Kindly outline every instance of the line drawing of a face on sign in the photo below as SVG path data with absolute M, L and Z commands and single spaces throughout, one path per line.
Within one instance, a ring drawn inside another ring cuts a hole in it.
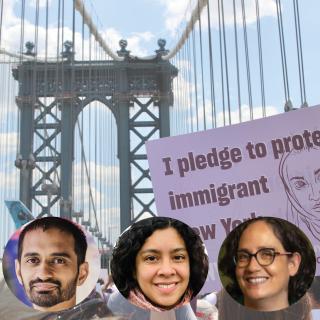
M 284 154 L 280 162 L 279 173 L 288 198 L 288 202 L 287 219 L 299 226 L 303 223 L 310 231 L 315 238 L 320 241 L 320 147 L 313 147 L 311 148 L 304 148 L 300 150 L 292 150 L 291 152 Z

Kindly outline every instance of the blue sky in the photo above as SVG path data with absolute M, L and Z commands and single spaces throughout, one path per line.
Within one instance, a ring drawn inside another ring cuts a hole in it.
M 98 16 L 97 21 L 112 39 L 115 50 L 117 47 L 115 37 L 128 39 L 128 48 L 133 54 L 144 55 L 151 55 L 156 47 L 157 39 L 161 37 L 166 39 L 168 49 L 172 48 L 180 34 L 190 13 L 190 8 L 194 7 L 196 1 L 180 0 L 175 1 L 163 0 L 108 1 L 108 5 L 105 1 L 95 1 L 91 0 L 87 2 L 88 11 L 93 5 L 95 14 L 91 16 Z M 265 78 L 266 78 L 266 92 L 268 104 L 276 107 L 280 113 L 283 106 L 279 104 L 283 98 L 283 87 L 279 71 L 281 67 L 278 33 L 276 18 L 275 1 L 271 0 L 260 0 L 260 9 Z M 310 0 L 306 2 L 299 2 L 304 64 L 308 103 L 312 105 L 319 103 L 317 80 L 320 69 L 318 61 L 319 43 L 317 34 L 320 29 L 320 21 L 316 14 L 320 8 L 320 3 L 316 0 Z M 299 107 L 299 92 L 296 88 L 298 83 L 297 56 L 293 18 L 293 1 L 289 0 L 281 0 L 284 27 L 289 79 L 294 107 Z M 247 11 L 249 50 L 256 52 L 254 40 L 250 45 L 250 39 L 255 39 L 255 23 L 254 0 L 246 0 Z M 226 22 L 230 21 L 226 28 L 227 36 L 232 33 L 231 6 L 232 1 L 225 1 Z M 257 75 L 254 68 L 258 61 L 257 54 L 250 57 L 251 69 L 253 81 Z M 214 11 L 216 7 L 216 1 L 211 1 L 212 17 L 213 24 L 216 26 L 217 19 Z M 233 51 L 233 44 L 230 39 L 229 45 L 229 52 Z M 206 38 L 206 26 L 202 37 Z M 238 21 L 242 17 L 239 9 Z M 232 65 L 232 58 L 228 61 Z M 213 33 L 213 38 L 218 36 Z M 206 19 L 203 17 L 204 24 Z
M 134 54 L 140 56 L 152 55 L 157 47 L 157 39 L 165 38 L 169 49 L 173 47 L 181 33 L 190 14 L 191 10 L 196 4 L 196 0 L 131 0 L 108 1 L 98 0 L 86 0 L 84 3 L 94 22 L 108 43 L 114 50 L 118 49 L 118 41 L 122 38 L 129 40 L 128 49 Z M 278 33 L 276 19 L 275 0 L 259 0 L 260 7 L 263 53 L 265 62 L 266 88 L 270 105 L 278 106 L 283 90 L 277 71 L 281 68 L 280 59 Z M 317 32 L 320 28 L 320 22 L 316 14 L 320 8 L 319 0 L 310 0 L 306 2 L 299 2 L 304 61 L 308 101 L 310 105 L 317 104 L 317 77 L 320 70 L 317 57 L 319 50 L 319 44 L 317 38 Z M 296 61 L 295 34 L 293 20 L 292 0 L 282 0 L 283 16 L 289 75 L 290 86 L 295 87 L 298 81 L 297 76 Z M 9 33 L 3 32 L 2 47 L 10 48 L 14 52 L 18 51 L 20 46 L 18 32 L 20 32 L 19 19 L 20 1 L 5 0 L 5 7 L 8 14 L 4 20 L 4 29 L 8 23 L 10 27 Z M 256 38 L 255 29 L 256 21 L 254 7 L 255 0 L 245 0 L 248 28 L 249 48 L 254 54 L 256 45 L 253 40 L 250 46 L 250 39 Z M 25 40 L 33 40 L 35 31 L 33 26 L 35 18 L 35 5 L 38 0 L 26 0 L 26 9 Z M 56 40 L 57 14 L 57 1 L 49 0 L 49 33 L 51 42 Z M 229 52 L 233 51 L 232 24 L 232 1 L 224 1 L 227 38 L 229 32 Z M 72 20 L 72 1 L 65 1 L 65 39 L 71 38 Z M 81 46 L 81 28 L 82 22 L 80 15 L 76 12 L 76 50 L 80 56 Z M 213 38 L 218 36 L 213 33 L 217 24 L 216 7 L 216 0 L 210 0 L 212 10 Z M 44 27 L 45 23 L 45 8 L 46 0 L 39 0 L 40 10 L 39 24 Z M 39 52 L 43 54 L 45 33 L 45 28 L 39 28 Z M 253 80 L 256 74 L 254 67 L 258 60 L 256 55 L 251 58 Z M 298 106 L 297 90 L 292 90 L 294 106 Z M 55 55 L 56 47 L 51 44 L 48 49 L 49 56 Z M 203 35 L 206 42 L 206 21 L 203 15 Z M 238 11 L 238 21 L 241 17 L 240 1 L 237 1 Z M 279 82 L 272 81 L 273 75 L 276 75 L 274 80 Z M 86 40 L 88 36 L 87 29 L 85 35 Z M 230 65 L 233 59 L 229 59 Z

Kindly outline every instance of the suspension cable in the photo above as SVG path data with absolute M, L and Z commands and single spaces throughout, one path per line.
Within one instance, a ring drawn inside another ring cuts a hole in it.
M 205 104 L 204 79 L 203 60 L 203 52 L 202 33 L 202 29 L 201 16 L 199 11 L 198 27 L 199 25 L 199 35 L 200 53 L 200 58 L 201 72 L 201 76 L 202 94 L 202 98 L 203 116 L 203 120 L 204 130 L 206 130 L 206 113 Z M 198 4 L 198 10 L 200 10 L 199 5 L 199 1 Z
M 225 16 L 224 11 L 223 0 L 221 2 L 221 7 L 222 25 L 222 29 L 223 33 L 222 35 L 223 41 L 224 54 L 225 70 L 226 80 L 227 100 L 228 114 L 229 124 L 231 124 L 231 115 L 230 96 L 229 82 L 228 63 L 227 51 L 226 42 L 225 21 Z
M 207 4 L 208 0 L 198 0 L 198 4 L 195 7 L 191 15 L 191 17 L 181 37 L 174 48 L 167 55 L 163 56 L 162 57 L 163 60 L 168 60 L 174 57 L 176 54 L 182 47 L 189 36 L 191 31 L 193 30 L 196 23 L 200 16 L 203 9 Z
M 297 51 L 298 57 L 299 77 L 300 88 L 301 102 L 301 106 L 305 107 L 306 105 L 307 107 L 307 102 L 305 84 L 304 70 L 302 46 L 301 35 L 300 20 L 300 16 L 298 2 L 297 0 L 294 0 L 294 9 L 295 27 L 296 35 Z
M 250 71 L 249 52 L 248 44 L 247 31 L 246 14 L 245 9 L 244 0 L 241 0 L 242 8 L 242 12 L 243 30 L 244 40 L 245 50 L 246 66 L 247 78 L 248 96 L 249 102 L 250 116 L 250 120 L 254 119 L 253 118 L 253 109 L 252 98 L 251 79 Z
M 219 32 L 219 44 L 220 62 L 220 66 L 221 84 L 221 94 L 222 98 L 223 116 L 223 126 L 227 125 L 226 124 L 225 117 L 225 102 L 224 83 L 224 70 L 223 55 L 222 36 L 221 32 Z M 218 16 L 219 30 L 221 30 L 221 17 L 220 12 L 221 14 L 220 5 L 220 0 L 217 1 L 218 9 Z
M 1 0 L 0 11 L 0 47 L 1 49 L 2 39 L 2 34 L 3 18 L 3 4 L 4 0 Z
M 281 7 L 280 0 L 276 0 L 277 14 L 278 22 L 278 26 L 280 45 L 281 57 L 282 63 L 283 81 L 285 97 L 286 104 L 291 102 L 290 101 L 290 96 L 288 80 L 287 64 L 286 57 L 285 43 L 283 30 L 282 13 Z
M 212 41 L 211 28 L 210 7 L 210 1 L 208 1 L 207 8 L 208 31 L 209 52 L 210 73 L 210 84 L 211 104 L 211 108 L 212 128 L 216 127 L 216 107 L 215 90 L 214 77 L 213 56 Z
M 261 30 L 260 21 L 260 17 L 259 0 L 256 0 L 256 15 L 257 25 L 258 43 L 259 61 L 260 81 L 261 96 L 262 104 L 262 112 L 264 118 L 266 115 L 265 95 L 264 78 L 263 60 L 262 49 Z
M 199 125 L 198 106 L 198 94 L 197 75 L 196 52 L 195 35 L 194 28 L 192 31 L 193 53 L 193 70 L 194 78 L 195 96 L 196 114 L 196 130 L 199 131 Z
M 234 32 L 235 50 L 236 64 L 237 84 L 238 107 L 239 119 L 240 124 L 242 121 L 241 102 L 241 97 L 240 80 L 239 61 L 239 55 L 238 36 L 237 22 L 236 9 L 235 0 L 233 0 L 233 12 L 234 28 Z
M 83 20 L 88 27 L 90 31 L 90 32 L 94 37 L 95 39 L 109 56 L 115 60 L 118 61 L 122 61 L 125 59 L 122 57 L 120 57 L 115 53 L 112 50 L 107 44 L 104 40 L 100 33 L 98 32 L 97 28 L 93 22 L 91 17 L 85 8 L 82 0 L 74 0 L 75 8 L 80 14 L 82 16 Z

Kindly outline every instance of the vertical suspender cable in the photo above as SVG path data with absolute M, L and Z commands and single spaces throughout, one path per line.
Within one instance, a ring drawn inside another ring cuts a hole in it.
M 237 81 L 237 85 L 238 105 L 239 121 L 241 124 L 242 120 L 241 101 L 241 96 L 240 81 L 239 62 L 239 57 L 238 38 L 237 18 L 236 11 L 236 9 L 235 0 L 233 0 L 233 13 L 234 27 L 235 47 L 236 67 Z
M 5 120 L 6 125 L 5 134 L 5 141 L 4 145 L 5 155 L 5 164 L 9 162 L 9 151 L 8 153 L 9 145 L 9 131 L 10 125 L 9 127 L 10 121 L 10 117 L 9 119 L 10 113 L 10 105 L 11 107 L 10 100 L 11 85 L 12 81 L 7 81 L 4 79 L 5 75 L 5 73 L 3 73 L 3 79 L 2 83 L 6 84 L 5 89 L 4 87 L 4 92 L 7 92 L 6 97 L 5 106 L 5 110 L 4 114 L 6 115 Z M 8 169 L 6 165 L 5 167 L 5 177 L 4 186 L 8 186 L 9 172 L 9 167 Z M 9 197 L 8 191 L 11 189 L 6 189 L 5 187 L 5 197 Z
M 48 0 L 46 0 L 46 7 L 45 28 L 45 51 L 44 72 L 44 80 L 43 78 L 44 84 L 44 90 L 43 94 L 44 98 L 44 109 L 48 109 L 47 103 L 47 99 L 48 77 L 48 65 L 47 61 L 48 57 L 48 10 Z M 49 152 L 50 153 L 52 154 L 52 150 L 48 147 L 44 149 L 46 150 L 46 152 L 45 156 L 49 156 Z M 43 119 L 43 123 L 47 123 L 47 114 L 46 114 Z M 48 133 L 46 129 L 44 129 L 44 133 L 47 140 L 48 137 Z M 46 171 L 48 171 L 48 161 L 47 163 L 47 167 Z M 48 207 L 51 207 L 50 203 L 48 203 Z M 48 197 L 48 201 L 50 201 L 50 197 Z
M 212 127 L 216 127 L 216 107 L 215 94 L 214 73 L 213 58 L 212 39 L 211 30 L 210 5 L 210 1 L 208 1 L 207 6 L 207 10 L 208 28 L 208 32 L 209 52 L 210 74 L 210 85 L 211 103 L 211 107 Z
M 84 177 L 84 156 L 81 152 L 80 165 L 80 170 L 81 190 L 80 209 L 83 213 L 83 221 L 84 219 L 84 213 L 85 209 L 84 204 L 84 196 L 85 198 L 84 185 L 85 182 Z M 81 36 L 82 34 L 81 51 L 81 60 L 84 61 L 84 36 L 85 38 L 84 31 L 84 19 L 82 19 L 82 29 Z M 82 135 L 83 137 L 84 123 L 84 110 L 83 99 L 81 99 L 81 127 Z M 81 79 L 82 85 L 84 82 L 84 71 L 82 71 Z M 82 9 L 84 12 L 84 2 L 82 5 Z M 84 143 L 83 139 L 80 143 Z
M 183 74 L 184 82 L 184 106 L 183 111 L 184 117 L 185 129 L 184 133 L 188 133 L 189 131 L 188 118 L 188 114 L 189 108 L 188 110 L 189 102 L 189 91 L 188 93 L 189 87 L 187 82 L 188 76 L 188 71 L 187 64 L 188 58 L 187 43 L 185 43 L 183 48 L 184 56 L 184 70 Z
M 304 107 L 308 106 L 307 102 L 305 86 L 304 70 L 303 57 L 301 35 L 300 18 L 298 2 L 297 0 L 294 0 L 294 8 L 295 26 L 296 36 L 297 50 L 298 58 L 299 76 L 300 88 L 301 102 L 301 106 Z
M 225 102 L 224 83 L 224 70 L 223 51 L 222 37 L 221 30 L 222 29 L 221 22 L 221 11 L 220 6 L 221 8 L 220 1 L 220 0 L 217 1 L 218 7 L 218 13 L 219 33 L 219 39 L 220 59 L 220 63 L 221 83 L 221 91 L 223 111 L 223 126 L 227 125 L 226 124 L 225 113 Z
M 200 55 L 201 73 L 201 78 L 202 92 L 202 96 L 203 114 L 203 120 L 204 130 L 206 130 L 206 119 L 205 100 L 205 94 L 204 89 L 205 91 L 204 84 L 204 80 L 203 61 L 203 50 L 202 37 L 201 14 L 199 6 L 199 1 L 198 4 L 198 12 L 199 18 L 198 22 L 199 28 L 199 32 L 200 50 Z
M 24 49 L 24 33 L 25 15 L 25 0 L 22 0 L 21 5 L 21 17 L 20 34 L 20 53 L 22 53 Z M 19 63 L 21 66 L 23 57 L 21 54 L 19 59 L 20 59 Z
M 35 26 L 34 24 L 35 30 L 35 45 L 36 57 L 37 57 L 39 50 L 39 18 L 39 0 L 36 0 L 36 5 L 35 22 Z M 36 61 L 33 62 L 36 64 Z
M 65 94 L 65 73 L 64 75 L 65 69 L 65 62 L 63 57 L 61 60 L 61 96 L 61 114 L 64 107 L 65 99 L 64 92 Z M 65 37 L 64 33 L 65 25 L 65 0 L 62 0 L 61 9 L 61 50 L 63 53 L 64 49 L 64 43 Z M 62 153 L 61 144 L 60 145 L 60 153 Z M 62 116 L 61 118 L 61 123 L 62 121 Z M 61 175 L 61 171 L 60 169 L 60 173 Z M 67 200 L 69 199 L 65 199 L 63 200 Z M 62 132 L 61 135 L 62 137 Z M 60 188 L 61 190 L 61 185 Z
M 96 123 L 97 128 L 97 132 L 99 144 L 99 149 L 97 150 L 98 176 L 98 193 L 99 197 L 97 197 L 98 202 L 97 205 L 97 211 L 98 229 L 98 233 L 102 233 L 102 197 L 101 199 L 102 191 L 102 167 L 103 165 L 101 157 L 101 153 L 102 139 L 101 130 L 102 110 L 102 106 L 100 102 L 98 108 L 97 125 Z M 102 51 L 100 46 L 97 46 L 97 55 L 98 61 L 102 61 Z M 97 82 L 100 84 L 102 79 L 102 69 L 98 67 L 98 78 Z M 98 237 L 98 241 L 102 246 L 101 240 L 102 239 Z M 99 87 L 99 94 L 100 92 L 100 86 Z
M 263 58 L 262 51 L 261 29 L 260 24 L 260 15 L 259 4 L 259 0 L 255 0 L 256 6 L 256 16 L 257 24 L 258 42 L 259 60 L 260 80 L 261 97 L 262 101 L 262 112 L 264 118 L 266 115 L 265 95 L 264 80 Z
M 98 206 L 99 214 L 99 232 L 102 236 L 103 226 L 103 217 L 102 212 L 103 208 L 102 203 L 102 196 L 103 192 L 102 187 L 102 181 L 103 177 L 102 172 L 103 165 L 102 152 L 102 137 L 103 137 L 102 133 L 102 129 L 103 127 L 101 123 L 103 119 L 103 114 L 106 112 L 102 113 L 102 107 L 101 103 L 99 107 L 98 124 L 98 129 L 99 149 L 98 157 L 99 171 L 99 178 L 98 176 L 99 182 L 99 208 Z M 99 47 L 99 58 L 100 62 L 102 60 L 101 55 L 102 52 Z M 98 240 L 101 244 L 103 248 L 103 246 L 101 242 L 101 236 Z M 101 73 L 100 76 L 101 78 Z M 99 81 L 100 83 L 100 78 Z
M 46 66 L 45 75 L 45 81 L 46 83 L 47 75 L 47 69 L 48 51 L 48 35 L 49 13 L 49 5 L 48 0 L 46 0 L 46 24 L 45 41 L 45 68 Z M 44 87 L 47 88 L 47 86 Z
M 64 23 L 65 7 L 65 0 L 62 0 L 62 6 L 61 11 L 62 9 L 61 19 L 62 23 L 61 24 L 61 45 L 62 43 L 61 47 L 63 51 L 64 47 L 63 49 L 64 37 Z
M 180 49 L 182 58 L 180 65 L 181 63 L 181 69 L 180 67 L 181 73 L 181 80 L 180 91 L 182 91 L 181 94 L 181 109 L 179 119 L 180 117 L 180 130 L 179 134 L 185 133 L 186 131 L 186 120 L 185 116 L 184 107 L 186 102 L 185 100 L 186 96 L 185 94 L 186 90 L 185 83 L 185 64 L 184 66 L 185 58 L 185 46 L 184 46 Z
M 228 61 L 227 52 L 226 41 L 225 22 L 225 16 L 224 11 L 223 0 L 221 2 L 221 12 L 222 20 L 223 40 L 223 44 L 224 58 L 225 66 L 226 84 L 227 96 L 228 110 L 228 114 L 229 124 L 231 124 L 231 114 L 230 95 L 229 84 L 228 65 Z
M 0 8 L 0 49 L 2 46 L 2 34 L 3 18 L 3 4 L 4 0 L 0 0 L 1 1 Z
M 0 80 L 3 85 L 2 86 L 2 91 L 5 92 L 5 86 L 7 82 L 5 80 L 5 73 L 3 69 L 4 69 L 5 64 L 0 64 Z M 1 137 L 3 133 L 1 129 L 0 133 L 0 150 L 2 154 L 7 154 L 2 151 L 5 150 L 5 145 L 3 145 L 4 141 L 5 140 Z M 6 106 L 5 98 L 4 95 L 1 95 L 0 98 L 0 105 L 2 106 Z M 2 172 L 3 171 L 5 167 L 5 163 L 4 161 L 0 161 L 0 172 Z M 4 191 L 2 187 L 0 190 L 0 198 L 2 198 L 2 192 Z M 3 119 L 0 119 L 1 128 L 3 127 Z M 6 60 L 6 56 L 4 56 L 4 60 Z
M 98 112 L 98 106 L 97 101 L 95 101 L 94 110 L 94 159 L 95 163 L 94 168 L 94 181 L 95 179 L 94 188 L 94 200 L 96 210 L 98 207 L 97 199 L 98 187 L 97 185 L 98 181 L 98 171 L 97 173 L 98 165 L 98 155 L 97 151 L 98 137 L 98 124 L 97 126 L 98 120 L 98 116 L 97 118 Z M 96 211 L 95 214 L 96 216 Z
M 58 0 L 58 15 L 57 19 L 58 23 L 57 28 L 57 48 L 56 52 L 57 64 L 57 72 L 56 77 L 57 89 L 58 91 L 58 67 L 59 63 L 60 49 L 60 32 L 61 12 L 61 0 Z
M 55 76 L 55 100 L 56 98 L 55 105 L 55 116 L 58 120 L 59 118 L 58 114 L 59 108 L 59 96 L 61 95 L 61 91 L 59 90 L 60 76 L 59 74 L 60 70 L 60 34 L 61 12 L 61 0 L 58 1 L 57 16 L 57 22 L 58 22 L 57 26 L 56 55 Z M 59 135 L 57 130 L 56 135 L 56 136 L 54 140 L 54 148 L 57 152 L 58 153 L 58 139 Z M 56 175 L 54 181 L 55 182 L 59 185 L 60 185 L 60 178 L 58 173 L 57 170 L 55 171 Z M 58 168 L 59 166 L 58 154 L 56 154 L 56 158 L 55 167 Z
M 75 5 L 75 1 L 73 1 L 73 5 L 72 18 L 72 49 L 75 54 L 75 22 L 76 24 L 75 19 L 75 10 L 76 12 Z M 74 68 L 74 59 L 72 59 L 72 65 Z
M 20 35 L 20 52 L 21 54 L 23 52 L 24 36 L 24 25 L 25 7 L 25 0 L 22 0 L 21 5 L 21 15 L 20 20 L 21 18 Z M 20 129 L 20 119 L 21 117 L 20 110 L 19 108 L 18 115 L 18 129 Z M 23 57 L 20 53 L 19 64 L 21 66 L 22 65 Z M 19 70 L 19 79 L 23 78 L 22 77 L 22 68 L 20 67 Z M 17 156 L 18 154 L 19 150 L 18 148 L 17 150 Z M 20 137 L 18 139 L 20 142 Z M 17 143 L 20 144 L 20 143 L 21 142 Z M 18 147 L 18 145 L 16 146 Z
M 192 32 L 193 56 L 193 70 L 194 78 L 195 96 L 196 115 L 196 130 L 199 131 L 199 127 L 198 110 L 198 102 L 197 83 L 197 74 L 196 55 L 196 50 L 195 37 L 195 33 L 193 28 Z
M 174 130 L 175 114 L 175 110 L 172 108 L 171 107 L 169 111 L 170 115 L 170 131 L 171 135 L 174 135 Z M 173 83 L 173 87 L 172 89 L 175 94 L 176 91 L 176 84 L 177 80 L 178 79 L 174 78 Z M 175 106 L 178 102 L 178 97 L 176 94 L 175 99 Z M 173 64 L 176 65 L 176 59 L 174 56 L 173 60 Z
M 249 54 L 248 41 L 247 37 L 246 16 L 244 0 L 241 0 L 242 8 L 243 27 L 244 37 L 245 50 L 246 64 L 247 77 L 248 87 L 249 108 L 250 110 L 250 120 L 254 119 L 253 118 L 253 112 L 252 95 L 251 82 L 250 69 Z
M 278 22 L 278 26 L 280 45 L 281 55 L 282 65 L 283 79 L 285 98 L 286 102 L 285 103 L 285 108 L 291 108 L 290 94 L 289 90 L 288 77 L 287 67 L 286 56 L 285 45 L 283 29 L 282 17 L 282 13 L 280 0 L 276 0 L 277 14 Z
M 6 144 L 7 140 L 5 137 L 6 130 L 3 133 L 1 129 L 0 149 L 1 151 L 1 157 L 4 161 L 0 163 L 0 172 L 4 172 L 4 179 L 6 180 L 8 175 L 6 166 L 7 160 L 7 155 L 8 153 L 6 149 L 7 148 Z M 5 108 L 1 110 L 3 113 L 3 117 L 1 117 L 1 127 L 4 127 L 6 123 L 8 123 L 6 116 L 7 115 L 8 117 L 8 109 L 7 111 L 8 105 L 6 99 L 6 98 L 8 98 L 3 95 L 1 97 L 1 103 L 4 107 Z M 6 86 L 8 82 L 6 81 L 5 74 L 3 71 L 3 65 L 1 65 L 0 81 L 3 84 L 2 89 L 3 92 L 6 92 L 7 86 Z M 6 189 L 2 187 L 0 191 L 3 195 L 4 200 L 5 199 L 7 195 L 6 193 Z M 7 185 L 7 181 L 4 181 L 5 185 Z M 3 139 L 2 135 L 4 135 Z M 3 125 L 2 123 L 3 120 Z
M 116 193 L 115 194 L 116 186 L 116 177 L 115 172 L 116 171 L 112 170 L 111 175 L 111 185 L 110 183 L 111 193 L 110 191 L 112 201 L 112 205 L 109 204 L 108 209 L 108 231 L 107 236 L 108 242 L 113 241 L 113 232 L 112 228 L 113 220 L 113 214 L 112 209 L 113 211 L 113 205 L 116 207 L 114 201 Z M 109 130 L 111 150 L 108 161 L 111 165 L 111 167 L 113 167 L 115 159 L 113 157 L 114 149 L 115 151 L 114 143 L 112 123 L 112 118 L 110 114 L 109 115 Z M 117 147 L 120 148 L 120 146 Z
M 181 134 L 183 130 L 183 125 L 182 121 L 183 119 L 182 114 L 183 96 L 183 91 L 182 93 L 183 87 L 183 62 L 183 51 L 184 50 L 180 49 L 177 57 L 178 61 L 178 64 L 179 68 L 181 71 L 178 77 L 179 85 L 178 83 L 179 97 L 179 101 L 177 110 L 176 114 L 177 118 L 177 126 L 176 130 L 177 134 Z
M 187 96 L 189 96 L 185 93 L 187 93 L 188 86 L 187 88 L 186 79 L 187 76 L 186 71 L 187 73 L 186 66 L 186 58 L 187 60 L 186 51 L 186 45 L 184 45 L 182 49 L 183 51 L 183 82 L 182 80 L 183 85 L 183 89 L 182 89 L 184 93 L 183 96 L 183 106 L 182 110 L 183 120 L 183 124 L 184 128 L 183 129 L 183 133 L 186 133 L 187 131 L 187 114 L 185 111 L 185 109 L 187 105 Z
M 98 208 L 97 197 L 98 188 L 97 185 L 98 180 L 97 182 L 98 174 L 97 176 L 98 158 L 97 148 L 98 140 L 98 127 L 97 122 L 98 124 L 98 119 L 97 114 L 98 116 L 98 105 L 96 100 L 94 103 L 94 163 L 95 161 L 94 170 L 94 194 L 94 198 L 95 206 L 96 210 Z M 95 43 L 95 55 L 96 53 L 96 41 Z M 95 76 L 97 80 L 97 72 L 95 75 Z M 95 70 L 96 72 L 98 71 L 96 70 Z M 97 226 L 97 224 L 94 225 Z
M 180 82 L 181 74 L 179 74 L 176 79 L 176 82 L 175 91 L 177 94 L 177 106 L 175 109 L 174 116 L 175 114 L 174 121 L 174 128 L 175 136 L 178 132 L 179 125 L 178 122 L 178 113 L 180 108 L 181 100 L 181 93 L 179 89 L 180 87 Z M 180 58 L 180 57 L 181 52 L 180 49 L 176 57 L 175 58 L 175 64 L 178 65 L 181 59 Z
M 91 138 L 92 140 L 91 133 L 91 123 L 92 119 L 91 115 L 92 111 L 92 101 L 88 106 L 89 110 L 88 111 L 89 115 L 88 116 L 88 148 L 89 156 L 88 154 L 89 168 L 89 176 L 92 176 L 91 165 Z M 89 75 L 88 84 L 89 92 L 92 92 L 92 88 L 91 84 L 92 76 L 91 64 L 92 60 L 91 61 L 92 51 L 91 53 L 92 47 L 92 38 L 90 32 L 89 33 L 89 48 L 88 46 L 89 53 L 88 51 L 89 57 Z M 91 204 L 92 200 L 90 197 L 89 202 L 89 221 L 91 225 L 91 218 L 92 214 L 91 210 L 92 205 Z M 89 179 L 88 181 L 88 185 L 89 191 L 91 188 L 91 184 Z
M 177 78 L 177 89 L 179 97 L 178 98 L 178 103 L 176 113 L 176 134 L 180 134 L 179 130 L 181 130 L 181 125 L 180 127 L 179 122 L 181 115 L 181 106 L 183 102 L 182 94 L 182 90 L 179 89 L 182 89 L 182 74 L 180 73 Z M 182 50 L 180 49 L 177 56 L 177 63 L 178 67 L 180 65 L 179 69 L 181 70 L 182 58 Z
M 100 153 L 101 155 L 101 163 L 103 163 L 106 171 L 105 177 L 103 180 L 102 173 L 101 171 L 101 176 L 100 178 L 102 183 L 102 187 L 101 194 L 103 194 L 103 201 L 101 210 L 101 214 L 103 211 L 102 220 L 103 218 L 102 229 L 101 231 L 104 238 L 106 238 L 106 232 L 107 216 L 108 218 L 107 211 L 107 195 L 109 194 L 106 187 L 109 182 L 109 178 L 108 169 L 106 158 L 107 155 L 106 144 L 102 144 Z M 101 135 L 103 137 L 108 137 L 107 133 L 106 135 L 107 122 L 108 124 L 106 115 L 109 113 L 107 111 L 102 113 L 101 122 L 101 126 L 102 130 Z M 109 152 L 111 151 L 110 148 L 111 143 L 110 142 L 108 143 L 109 147 Z M 107 108 L 107 105 L 103 107 Z
M 62 0 L 61 11 L 61 48 L 62 52 L 64 49 L 64 45 L 63 47 L 64 41 L 64 25 L 65 7 L 65 0 Z M 64 82 L 64 69 L 65 63 L 64 65 L 64 60 L 62 57 L 61 70 L 61 81 L 62 93 L 64 90 L 65 85 Z M 62 96 L 62 104 L 64 104 L 64 100 Z
M 32 98 L 31 96 L 32 110 L 34 114 L 36 103 L 40 109 L 41 111 L 42 105 L 37 103 L 36 98 L 36 90 L 37 82 L 41 79 L 37 79 L 37 64 L 38 54 L 40 50 L 39 47 L 39 0 L 36 1 L 36 6 L 34 30 L 35 54 L 35 58 L 33 62 L 32 77 Z M 34 144 L 33 148 L 32 152 L 37 149 L 40 145 L 41 141 L 37 136 L 34 136 Z M 38 169 L 33 172 L 33 180 L 34 178 L 37 182 L 41 176 L 41 174 Z M 34 132 L 35 121 L 36 120 L 32 119 L 32 131 Z M 49 203 L 47 204 L 48 208 L 50 208 Z
M 71 96 L 71 104 L 73 104 L 69 106 L 71 109 L 71 115 L 69 125 L 71 128 L 74 124 L 73 119 L 74 118 L 74 114 L 73 113 L 74 107 L 73 107 L 76 102 L 75 95 L 75 73 L 74 56 L 72 56 L 71 61 L 71 82 L 70 86 Z M 74 55 L 75 55 L 75 20 L 76 19 L 75 14 L 75 1 L 73 1 L 72 14 L 72 49 L 71 49 Z M 75 201 L 74 194 L 75 196 L 74 188 L 75 184 L 74 181 L 75 177 L 74 170 L 74 165 L 72 165 L 72 172 L 71 176 L 73 181 L 72 185 L 71 196 L 72 200 L 71 204 L 71 218 L 74 212 Z M 75 144 L 73 144 L 72 148 L 76 148 Z M 74 134 L 73 132 L 73 136 L 72 139 L 75 139 Z M 75 150 L 72 151 L 75 152 Z
M 190 47 L 190 39 L 189 37 L 187 41 L 188 57 L 189 55 L 188 64 L 188 74 L 189 100 L 189 108 L 190 118 L 191 132 L 195 131 L 194 130 L 193 125 L 193 96 L 192 91 L 193 93 L 192 82 L 192 60 L 191 62 L 192 57 L 192 53 Z

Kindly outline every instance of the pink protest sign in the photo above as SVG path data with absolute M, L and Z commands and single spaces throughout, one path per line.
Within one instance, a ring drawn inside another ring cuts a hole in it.
M 299 226 L 313 243 L 317 259 L 317 274 L 320 273 L 320 124 L 320 106 L 315 106 L 261 119 L 230 126 L 184 135 L 159 139 L 147 142 L 147 152 L 158 215 L 172 217 L 183 221 L 190 225 L 204 240 L 210 259 L 210 270 L 203 292 L 220 289 L 220 283 L 217 268 L 217 257 L 221 244 L 230 231 L 243 221 L 258 216 L 275 216 L 289 220 Z

